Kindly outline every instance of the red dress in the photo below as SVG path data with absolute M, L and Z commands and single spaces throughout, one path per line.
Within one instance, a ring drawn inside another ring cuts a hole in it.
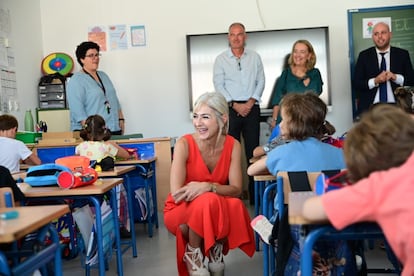
M 218 195 L 212 192 L 207 192 L 190 202 L 181 202 L 176 205 L 170 193 L 166 200 L 164 210 L 164 222 L 167 229 L 176 236 L 177 256 L 177 263 L 179 276 L 188 275 L 187 269 L 183 259 L 187 242 L 181 232 L 179 225 L 185 224 L 203 238 L 204 243 L 203 246 L 204 255 L 207 256 L 210 249 L 215 243 L 215 241 L 226 238 L 226 242 L 222 253 L 227 254 L 229 249 L 233 249 L 238 247 L 250 257 L 254 255 L 255 247 L 253 231 L 250 226 L 250 216 L 243 202 L 238 198 Z M 186 166 L 186 184 L 192 181 L 199 181 L 214 182 L 223 185 L 227 185 L 232 151 L 235 139 L 227 134 L 223 150 L 214 170 L 210 172 L 203 159 L 196 143 L 191 135 L 185 135 L 184 137 L 187 141 L 189 154 Z

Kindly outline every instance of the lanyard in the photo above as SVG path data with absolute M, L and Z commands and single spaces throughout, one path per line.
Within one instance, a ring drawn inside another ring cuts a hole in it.
M 99 84 L 96 80 L 90 73 L 83 69 L 82 70 L 93 79 L 102 90 L 104 94 L 105 98 L 106 99 L 104 103 L 106 107 L 107 113 L 110 114 L 110 110 L 111 108 L 109 102 L 106 97 L 106 90 L 104 85 L 98 73 L 99 72 L 96 72 L 97 78 L 98 76 Z
M 106 96 L 106 90 L 100 77 L 98 73 L 98 71 L 96 74 L 98 78 L 99 82 L 99 83 L 96 80 L 90 73 L 83 69 L 82 69 L 85 73 L 91 77 L 95 82 L 97 82 L 98 86 L 102 89 L 105 96 Z

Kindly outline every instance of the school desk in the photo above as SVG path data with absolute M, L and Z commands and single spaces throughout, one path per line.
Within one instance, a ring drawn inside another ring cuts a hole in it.
M 263 213 L 262 209 L 266 207 L 263 204 L 263 197 L 265 188 L 269 185 L 276 182 L 276 178 L 274 175 L 268 174 L 264 174 L 266 175 L 257 175 L 253 177 L 254 181 L 254 194 L 255 200 L 254 202 L 255 216 L 257 216 Z M 260 250 L 259 240 L 260 242 L 259 234 L 255 232 L 256 251 Z
M 120 161 L 116 161 L 116 165 L 135 165 L 135 170 L 128 173 L 124 174 L 127 193 L 130 197 L 134 198 L 134 192 L 131 188 L 142 186 L 145 190 L 145 196 L 148 215 L 144 222 L 148 223 L 148 233 L 149 237 L 153 237 L 153 225 L 157 228 L 159 227 L 158 215 L 157 192 L 156 169 L 156 165 L 157 157 L 149 157 L 142 159 L 136 159 Z M 150 206 L 153 206 L 152 215 L 151 214 Z M 140 182 L 137 184 L 133 184 L 137 180 Z M 143 185 L 139 183 L 143 180 Z M 134 212 L 132 218 L 135 219 Z M 134 210 L 134 209 L 131 204 L 131 209 Z
M 155 177 L 157 181 L 157 197 L 158 209 L 162 209 L 166 199 L 170 190 L 170 172 L 172 156 L 171 151 L 172 144 L 170 137 L 157 137 L 153 138 L 142 138 L 115 140 L 111 140 L 126 148 L 136 148 L 141 159 L 146 159 L 152 157 L 156 157 L 154 164 L 156 168 Z M 43 143 L 36 144 L 33 149 L 33 152 L 37 154 L 42 161 L 42 163 L 53 163 L 58 158 L 66 156 L 74 155 L 76 145 L 78 145 L 80 141 L 71 143 L 63 142 L 58 143 L 54 142 L 49 143 L 44 139 Z M 29 166 L 21 165 L 21 170 L 23 170 Z
M 6 208 L 0 208 L 0 213 L 11 211 L 18 211 L 18 217 L 13 219 L 5 220 L 0 220 L 0 243 L 10 243 L 16 241 L 37 230 L 41 233 L 40 237 L 44 237 L 47 231 L 50 234 L 52 243 L 33 255 L 28 257 L 21 262 L 10 268 L 4 253 L 0 251 L 0 274 L 11 275 L 21 275 L 30 271 L 35 271 L 54 259 L 54 275 L 58 276 L 62 275 L 61 250 L 59 238 L 54 225 L 50 222 L 62 216 L 70 211 L 67 205 L 48 205 L 43 206 L 30 206 Z
M 135 199 L 131 192 L 129 188 L 130 185 L 126 174 L 136 169 L 136 166 L 132 165 L 126 165 L 122 166 L 115 166 L 113 170 L 105 171 L 98 172 L 98 177 L 100 178 L 121 177 L 125 177 L 124 185 L 126 188 L 128 213 L 130 225 L 131 240 L 121 240 L 121 244 L 128 246 L 122 249 L 122 253 L 126 252 L 130 246 L 132 249 L 133 257 L 137 257 L 136 237 L 135 228 L 135 224 L 133 218 L 134 217 L 132 200 L 136 200 Z
M 123 178 L 105 178 L 103 179 L 99 179 L 92 185 L 83 186 L 72 189 L 63 189 L 57 186 L 41 187 L 31 187 L 25 183 L 20 183 L 19 186 L 23 193 L 29 199 L 37 200 L 70 199 L 77 201 L 81 201 L 86 200 L 95 207 L 95 215 L 97 240 L 99 275 L 101 276 L 105 275 L 105 261 L 103 247 L 103 233 L 101 207 L 101 199 L 107 192 L 111 192 L 110 200 L 114 224 L 115 239 L 118 275 L 123 276 L 122 255 L 120 243 L 119 223 L 118 218 L 116 190 L 115 187 L 123 183 Z M 90 275 L 90 266 L 85 264 L 86 275 Z

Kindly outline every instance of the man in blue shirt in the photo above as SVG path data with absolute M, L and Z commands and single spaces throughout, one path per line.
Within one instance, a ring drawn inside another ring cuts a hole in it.
M 250 160 L 253 155 L 253 150 L 259 144 L 260 126 L 260 109 L 259 104 L 265 85 L 265 78 L 262 61 L 259 55 L 255 52 L 244 48 L 247 37 L 244 25 L 240 23 L 232 23 L 229 28 L 228 39 L 230 48 L 219 55 L 215 60 L 213 72 L 213 80 L 216 92 L 222 93 L 226 99 L 229 105 L 229 134 L 240 141 L 242 134 L 245 147 L 246 159 Z M 250 203 L 254 204 L 254 183 L 252 177 L 250 177 L 249 190 Z

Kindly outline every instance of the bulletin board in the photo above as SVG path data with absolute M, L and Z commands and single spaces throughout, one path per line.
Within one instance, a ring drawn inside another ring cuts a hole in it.
M 365 49 L 374 46 L 371 36 L 369 32 L 372 27 L 376 22 L 385 20 L 386 22 L 389 18 L 392 34 L 391 45 L 405 49 L 409 52 L 412 64 L 414 64 L 414 5 L 402 5 L 404 6 L 380 7 L 376 8 L 354 9 L 348 10 L 349 49 L 350 67 L 352 78 L 354 71 L 354 67 L 360 52 Z M 352 89 L 352 104 L 354 118 L 356 115 L 358 98 L 356 92 Z

